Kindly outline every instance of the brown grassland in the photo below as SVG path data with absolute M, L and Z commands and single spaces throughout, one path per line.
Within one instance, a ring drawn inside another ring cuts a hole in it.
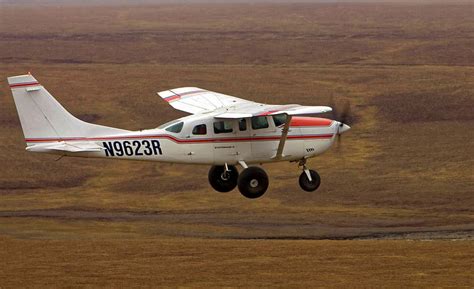
M 401 288 L 474 288 L 474 252 L 474 28 L 474 4 L 218 4 L 115 6 L 0 5 L 0 218 L 0 288 L 39 287 L 162 287 Z M 130 129 L 150 128 L 183 115 L 169 107 L 154 92 L 180 86 L 196 86 L 258 101 L 274 103 L 327 104 L 333 97 L 338 105 L 350 100 L 355 117 L 352 131 L 343 137 L 342 145 L 309 162 L 321 174 L 323 183 L 316 193 L 301 192 L 296 181 L 300 172 L 295 164 L 284 163 L 265 166 L 270 178 L 270 189 L 262 199 L 247 200 L 236 191 L 225 194 L 214 193 L 207 182 L 208 167 L 152 163 L 63 158 L 25 153 L 22 131 L 5 77 L 30 71 L 73 114 L 86 121 Z

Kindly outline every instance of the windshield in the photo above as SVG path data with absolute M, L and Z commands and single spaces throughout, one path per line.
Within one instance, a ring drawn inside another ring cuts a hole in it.
M 173 124 L 169 126 L 164 130 L 174 133 L 180 133 L 183 127 L 184 122 L 178 122 L 180 123 Z
M 170 121 L 160 125 L 159 127 L 158 125 L 158 129 L 164 129 L 169 126 L 171 125 L 179 122 L 179 120 L 173 120 L 171 121 Z
M 276 127 L 278 127 L 286 123 L 287 115 L 285 114 L 281 114 L 277 115 L 273 115 L 273 119 Z

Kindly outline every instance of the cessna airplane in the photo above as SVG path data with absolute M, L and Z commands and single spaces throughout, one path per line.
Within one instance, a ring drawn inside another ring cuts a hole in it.
M 283 161 L 297 162 L 303 169 L 298 181 L 304 191 L 314 191 L 320 186 L 320 177 L 317 172 L 306 167 L 306 160 L 327 151 L 338 136 L 351 128 L 342 121 L 307 116 L 332 111 L 331 107 L 324 106 L 278 105 L 268 105 L 194 87 L 186 87 L 167 90 L 157 94 L 174 108 L 192 114 L 163 124 L 157 128 L 139 131 L 131 131 L 88 123 L 77 119 L 62 107 L 56 100 L 31 74 L 8 77 L 8 82 L 11 89 L 25 138 L 27 151 L 55 154 L 65 156 L 155 161 L 174 163 L 199 164 L 211 165 L 208 177 L 211 186 L 218 192 L 229 192 L 237 186 L 242 195 L 248 198 L 258 198 L 266 192 L 269 182 L 266 172 L 261 167 L 249 165 Z M 236 165 L 240 165 L 243 169 L 239 175 Z

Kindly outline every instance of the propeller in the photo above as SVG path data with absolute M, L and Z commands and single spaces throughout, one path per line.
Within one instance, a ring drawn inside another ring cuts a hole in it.
M 342 107 L 342 109 L 339 109 L 340 105 L 339 107 L 335 102 L 333 98 L 331 98 L 330 105 L 332 108 L 332 119 L 333 119 L 339 122 L 339 125 L 337 131 L 337 137 L 338 147 L 341 141 L 341 134 L 350 129 L 349 123 L 350 124 L 353 122 L 354 118 L 351 111 L 351 105 L 349 101 L 346 101 Z

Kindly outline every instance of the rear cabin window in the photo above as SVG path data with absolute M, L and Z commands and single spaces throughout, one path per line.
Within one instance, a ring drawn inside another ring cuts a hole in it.
M 255 117 L 252 117 L 251 119 L 252 129 L 255 129 L 253 130 L 268 128 L 269 126 L 268 121 L 266 116 L 259 116 Z
M 278 114 L 280 115 L 275 115 L 273 116 L 273 120 L 275 124 L 276 127 L 280 126 L 286 123 L 287 115 L 285 114 Z
M 239 120 L 239 130 L 242 131 L 246 131 L 247 129 L 247 124 L 246 119 L 243 119 Z
M 184 122 L 179 122 L 179 123 L 172 125 L 166 128 L 165 130 L 173 133 L 180 133 L 183 127 Z
M 231 121 L 221 121 L 217 122 L 214 122 L 214 126 L 213 124 L 214 129 L 214 133 L 217 134 L 225 133 L 229 133 L 233 132 L 233 126 Z
M 197 125 L 193 128 L 192 133 L 194 135 L 206 135 L 207 133 L 207 128 L 205 124 L 199 124 L 201 125 Z

